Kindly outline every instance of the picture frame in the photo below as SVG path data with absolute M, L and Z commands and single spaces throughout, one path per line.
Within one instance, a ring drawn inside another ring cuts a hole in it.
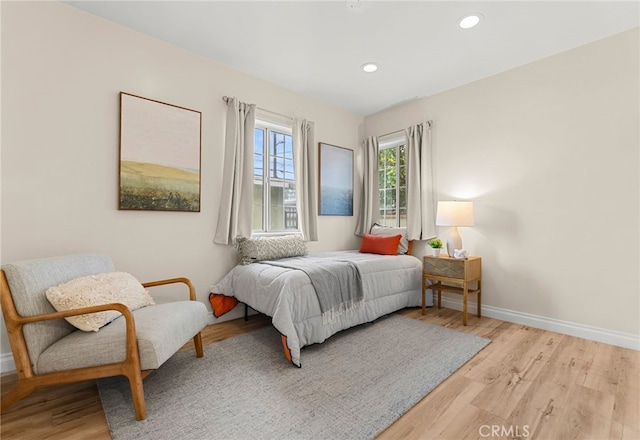
M 201 186 L 201 112 L 120 91 L 119 190 L 119 210 L 179 211 L 192 212 L 200 212 Z
M 319 215 L 334 216 L 353 216 L 353 181 L 354 175 L 353 168 L 354 154 L 353 150 L 321 142 L 318 149 L 319 153 L 319 206 L 318 211 Z

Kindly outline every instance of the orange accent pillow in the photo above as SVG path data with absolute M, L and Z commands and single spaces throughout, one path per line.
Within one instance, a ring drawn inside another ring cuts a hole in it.
M 238 300 L 234 297 L 225 296 L 224 294 L 210 293 L 209 298 L 213 311 L 214 316 L 217 318 L 232 310 L 238 304 Z
M 386 255 L 397 255 L 398 249 L 398 245 L 403 235 L 387 236 L 374 235 L 368 234 L 364 234 L 360 250 L 361 253 L 370 253 Z

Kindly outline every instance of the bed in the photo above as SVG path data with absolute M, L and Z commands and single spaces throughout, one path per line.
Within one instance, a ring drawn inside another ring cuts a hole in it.
M 297 367 L 301 367 L 300 351 L 302 347 L 312 344 L 321 343 L 337 332 L 361 324 L 371 322 L 382 316 L 406 307 L 421 306 L 421 261 L 412 255 L 382 255 L 357 251 L 339 251 L 277 259 L 236 266 L 217 284 L 211 287 L 211 292 L 233 297 L 255 310 L 271 317 L 273 325 L 281 334 L 286 357 Z M 332 261 L 348 262 L 356 267 L 361 279 L 362 297 L 360 305 L 327 322 L 323 315 L 315 287 L 305 270 L 295 269 L 300 265 L 320 266 Z

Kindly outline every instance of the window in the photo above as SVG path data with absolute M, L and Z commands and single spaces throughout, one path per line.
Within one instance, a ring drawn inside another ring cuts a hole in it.
M 293 143 L 292 139 L 291 128 L 259 120 L 256 120 L 254 151 L 254 184 L 252 229 L 254 234 L 277 232 L 277 233 L 298 231 L 298 218 L 296 206 L 296 197 L 294 173 Z
M 406 198 L 406 142 L 404 137 L 398 139 L 381 143 L 379 147 L 378 159 L 379 185 L 379 203 L 380 209 L 378 222 L 382 225 L 395 227 L 406 226 L 406 213 L 407 209 Z

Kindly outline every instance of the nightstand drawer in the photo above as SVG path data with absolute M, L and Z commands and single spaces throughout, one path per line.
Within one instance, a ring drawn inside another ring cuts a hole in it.
M 464 279 L 464 264 L 461 264 L 461 260 L 448 259 L 442 258 L 424 258 L 424 273 L 430 275 L 451 278 Z

